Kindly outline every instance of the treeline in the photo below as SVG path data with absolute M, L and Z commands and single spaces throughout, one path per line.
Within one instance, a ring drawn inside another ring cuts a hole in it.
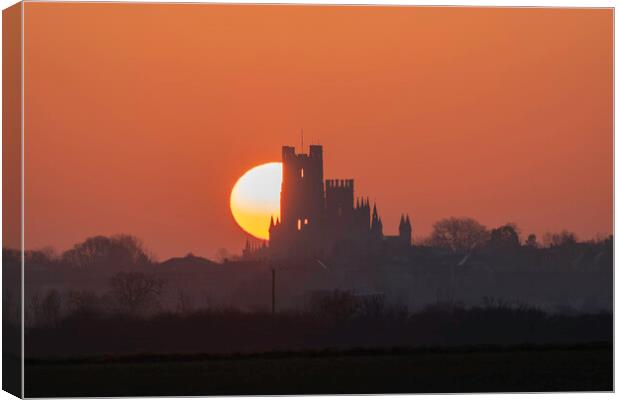
M 452 217 L 443 219 L 435 223 L 430 236 L 415 241 L 415 246 L 434 249 L 439 252 L 449 252 L 455 254 L 465 254 L 477 252 L 511 256 L 520 248 L 535 249 L 582 248 L 586 247 L 607 248 L 613 246 L 613 236 L 600 237 L 580 242 L 575 234 L 566 230 L 554 233 L 546 233 L 540 241 L 535 234 L 529 234 L 523 238 L 517 224 L 511 223 L 489 229 L 472 218 L 462 217 L 463 218 Z M 49 266 L 64 266 L 68 267 L 115 270 L 160 264 L 145 247 L 140 239 L 130 235 L 121 234 L 109 237 L 103 236 L 91 237 L 58 254 L 52 247 L 25 251 L 25 264 L 34 268 Z M 3 260 L 5 264 L 19 265 L 20 253 L 15 250 L 3 248 Z M 237 261 L 238 257 L 230 254 L 224 249 L 219 249 L 220 258 L 217 262 Z M 209 263 L 215 263 L 213 260 L 202 259 Z M 187 257 L 192 257 L 191 252 Z
M 63 317 L 87 317 L 116 314 L 134 317 L 151 315 L 162 311 L 161 297 L 166 281 L 150 273 L 138 272 L 124 272 L 120 271 L 113 275 L 108 281 L 108 289 L 101 294 L 84 290 L 68 290 L 61 292 L 56 289 L 51 289 L 46 292 L 32 291 L 26 293 L 24 309 L 25 313 L 25 324 L 27 328 L 35 326 L 56 326 Z M 179 308 L 178 311 L 190 310 L 189 304 L 185 294 L 179 292 L 179 299 L 184 308 Z
M 572 232 L 565 230 L 555 233 L 546 233 L 540 242 L 535 234 L 531 233 L 522 239 L 520 230 L 514 222 L 490 229 L 471 218 L 465 217 L 449 217 L 435 223 L 431 233 L 428 238 L 421 239 L 419 244 L 451 251 L 457 253 L 466 253 L 478 249 L 482 249 L 500 252 L 509 252 L 522 246 L 530 248 L 550 248 L 577 245 L 577 236 Z M 592 244 L 601 243 L 613 238 L 609 236 L 594 239 L 587 242 Z
M 534 307 L 486 298 L 477 306 L 468 308 L 456 304 L 438 303 L 411 314 L 403 305 L 388 305 L 381 296 L 361 297 L 349 292 L 334 291 L 315 300 L 304 310 L 293 312 L 247 312 L 231 309 L 197 309 L 173 312 L 161 312 L 145 317 L 118 311 L 109 313 L 78 310 L 58 319 L 52 318 L 26 330 L 26 354 L 27 358 L 68 357 L 103 354 L 113 355 L 132 354 L 181 354 L 186 353 L 225 354 L 328 349 L 469 346 L 534 344 L 538 345 L 612 342 L 612 315 L 608 313 L 581 315 L 550 315 Z
M 329 269 L 313 264 L 287 265 L 278 275 L 278 309 L 300 309 L 307 306 L 307 299 L 299 299 L 303 294 L 334 289 L 381 293 L 393 304 L 400 303 L 412 310 L 419 310 L 428 304 L 447 303 L 474 306 L 482 296 L 515 299 L 544 309 L 569 314 L 610 310 L 612 298 L 613 237 L 580 242 L 575 235 L 567 231 L 545 235 L 541 242 L 532 234 L 522 239 L 517 225 L 509 224 L 490 229 L 469 218 L 447 218 L 436 223 L 430 236 L 409 249 L 368 256 L 359 253 L 345 254 L 325 261 Z M 166 311 L 184 313 L 192 309 L 223 307 L 262 311 L 270 309 L 270 265 L 237 261 L 231 258 L 218 263 L 192 254 L 160 262 L 156 260 L 139 239 L 128 235 L 91 237 L 60 254 L 49 248 L 25 252 L 26 322 L 29 327 L 57 320 L 71 314 L 120 314 L 148 316 Z M 19 293 L 6 286 L 3 295 L 4 320 L 19 321 L 21 307 Z M 3 279 L 17 281 L 20 275 L 20 252 L 3 248 Z
M 64 267 L 115 270 L 148 266 L 156 264 L 154 257 L 145 247 L 141 240 L 131 235 L 121 234 L 108 237 L 104 236 L 96 236 L 88 238 L 82 242 L 75 244 L 72 248 L 58 254 L 52 247 L 35 250 L 28 250 L 24 252 L 26 268 Z M 3 264 L 9 267 L 19 267 L 21 256 L 19 250 L 3 248 Z

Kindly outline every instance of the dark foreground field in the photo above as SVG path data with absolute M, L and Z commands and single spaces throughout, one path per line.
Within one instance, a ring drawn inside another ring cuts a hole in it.
M 95 359 L 44 361 L 29 360 L 26 365 L 25 393 L 27 397 L 198 395 L 336 394 L 361 393 L 497 392 L 582 391 L 613 391 L 611 344 L 571 347 L 540 347 L 434 350 L 421 350 L 279 353 L 248 356 L 139 356 L 114 359 L 99 358 Z

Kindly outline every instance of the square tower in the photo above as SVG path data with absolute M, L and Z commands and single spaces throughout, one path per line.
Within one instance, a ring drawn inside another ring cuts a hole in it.
M 282 147 L 283 176 L 281 189 L 280 204 L 281 225 L 285 230 L 290 231 L 306 229 L 319 225 L 323 214 L 324 206 L 323 163 L 323 150 L 321 145 L 311 145 L 308 154 L 300 153 L 296 155 L 294 147 L 286 146 Z

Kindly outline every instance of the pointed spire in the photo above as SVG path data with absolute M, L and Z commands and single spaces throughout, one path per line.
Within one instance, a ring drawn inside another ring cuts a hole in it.
M 408 213 L 406 216 L 406 223 L 410 228 L 411 226 L 410 219 Z
M 269 229 L 272 230 L 270 229 L 274 227 L 274 223 L 273 214 L 270 219 L 270 222 Z

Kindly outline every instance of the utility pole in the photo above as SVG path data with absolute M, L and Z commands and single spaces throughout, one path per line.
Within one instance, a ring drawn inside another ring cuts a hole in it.
M 272 314 L 275 314 L 275 304 L 276 300 L 275 293 L 276 277 L 276 273 L 275 268 L 272 268 Z

